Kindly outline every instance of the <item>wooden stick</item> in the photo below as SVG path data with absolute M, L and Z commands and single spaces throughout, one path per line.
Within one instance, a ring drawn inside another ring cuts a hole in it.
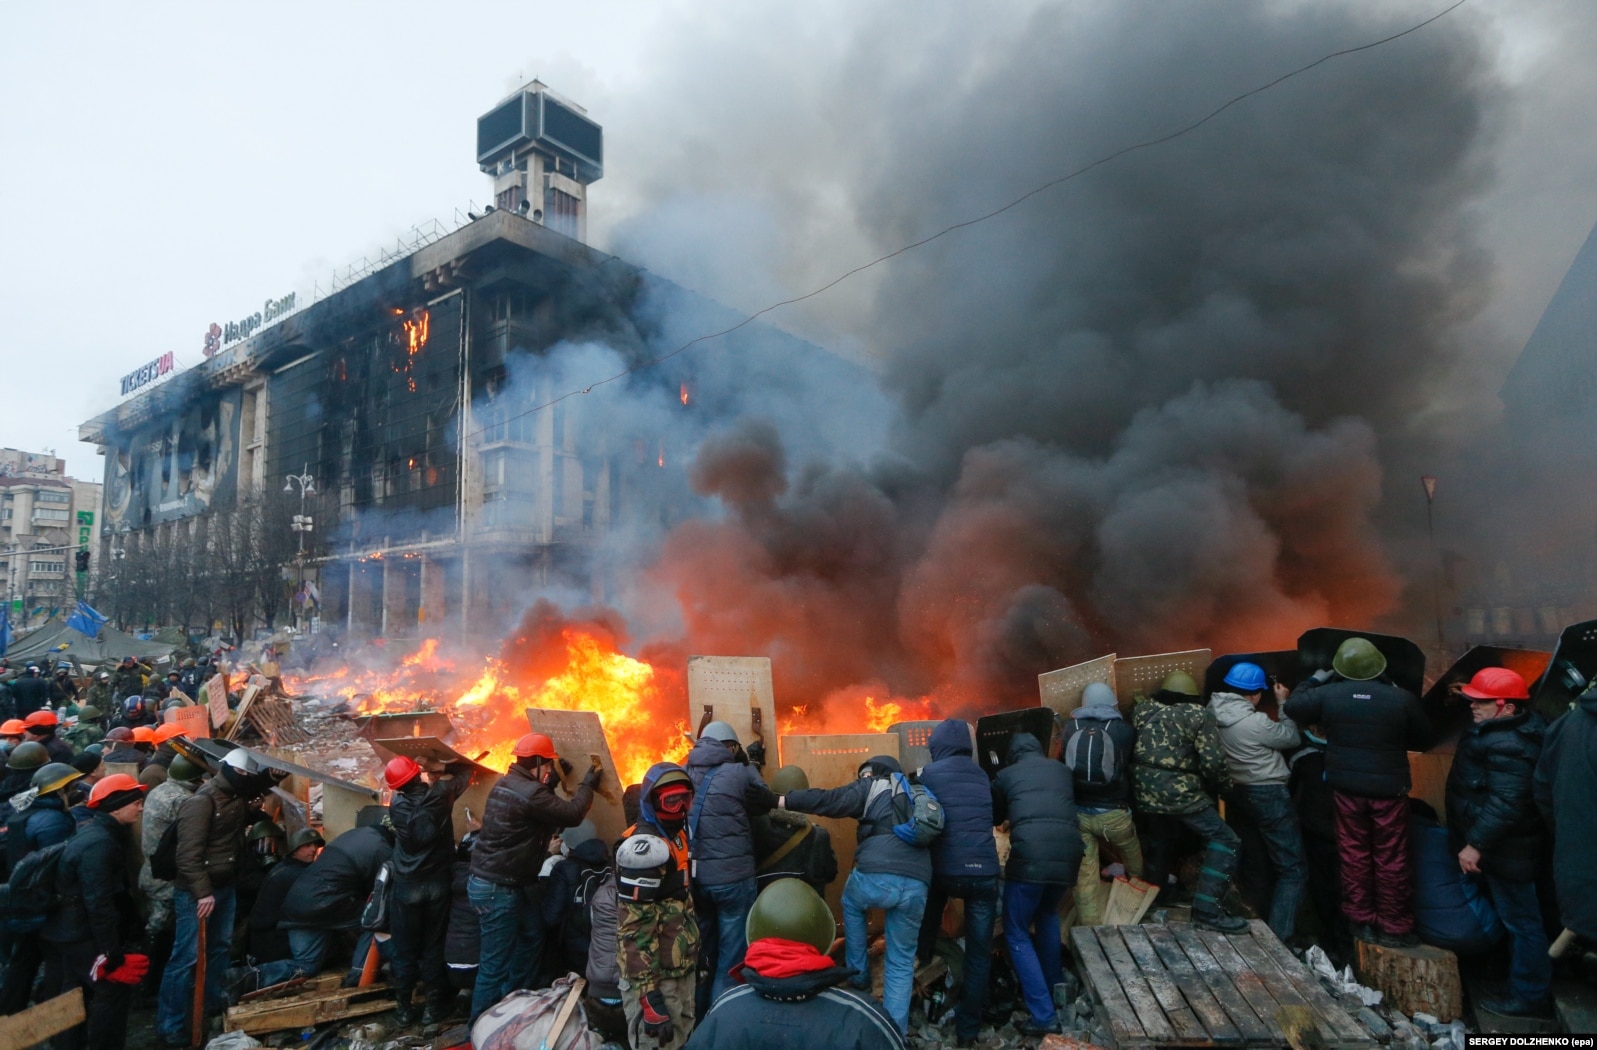
M 1559 958 L 1564 955 L 1575 940 L 1577 936 L 1573 930 L 1565 928 L 1558 936 L 1550 946 L 1548 950 L 1548 955 L 1553 958 Z
M 555 1018 L 549 1031 L 541 1042 L 540 1050 L 552 1050 L 556 1047 L 565 1027 L 586 984 L 585 978 L 578 978 L 573 985 Z
M 194 976 L 195 982 L 193 993 L 191 1044 L 195 1046 L 203 1046 L 205 1042 L 204 1035 L 204 1022 L 205 990 L 207 978 L 207 930 L 209 916 L 197 917 L 197 952 Z
M 26 1047 L 45 1044 L 51 1037 L 84 1022 L 86 1016 L 82 988 L 74 987 L 69 991 L 9 1016 L 0 1016 L 0 1047 Z

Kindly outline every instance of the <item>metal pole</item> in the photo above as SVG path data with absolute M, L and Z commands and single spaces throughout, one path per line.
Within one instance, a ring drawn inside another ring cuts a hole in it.
M 1434 528 L 1433 500 L 1427 497 L 1427 521 L 1429 541 L 1433 562 L 1433 605 L 1438 648 L 1444 650 L 1446 646 L 1444 634 L 1441 593 L 1442 585 L 1442 568 L 1436 543 Z

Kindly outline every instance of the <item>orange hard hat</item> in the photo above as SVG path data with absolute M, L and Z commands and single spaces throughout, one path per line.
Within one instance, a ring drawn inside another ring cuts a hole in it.
M 1529 694 L 1527 684 L 1522 676 L 1510 669 L 1499 667 L 1488 667 L 1477 672 L 1468 683 L 1461 688 L 1461 692 L 1470 699 L 1485 700 L 1529 700 Z
M 26 724 L 22 719 L 12 718 L 0 723 L 0 736 L 21 736 L 25 732 Z
M 132 739 L 134 743 L 156 743 L 156 734 L 154 729 L 149 726 L 138 726 L 132 728 Z
M 32 712 L 25 717 L 24 722 L 26 727 L 34 728 L 41 727 L 54 727 L 59 725 L 59 721 L 53 710 L 43 709 Z
M 185 735 L 186 731 L 185 727 L 177 723 L 166 723 L 154 729 L 154 739 L 155 743 L 161 743 L 176 737 Z
M 520 738 L 515 745 L 513 752 L 516 757 L 538 757 L 553 760 L 559 757 L 551 738 L 546 735 L 538 733 L 529 733 Z
M 414 760 L 406 756 L 396 756 L 387 763 L 384 773 L 385 783 L 389 789 L 396 790 L 412 780 L 421 773 L 421 768 Z
M 126 794 L 130 792 L 142 795 L 148 790 L 130 775 L 118 773 L 107 776 L 96 782 L 92 789 L 87 803 L 90 808 L 114 809 L 131 800 L 134 796 Z

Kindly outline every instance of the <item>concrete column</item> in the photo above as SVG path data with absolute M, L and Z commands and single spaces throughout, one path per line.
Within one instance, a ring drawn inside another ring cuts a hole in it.
M 420 561 L 421 583 L 421 602 L 418 619 L 424 633 L 432 633 L 445 618 L 447 605 L 445 567 L 433 558 L 424 556 Z

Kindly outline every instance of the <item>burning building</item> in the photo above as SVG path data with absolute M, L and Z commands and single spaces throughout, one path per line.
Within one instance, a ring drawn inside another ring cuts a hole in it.
M 106 501 L 98 540 L 109 551 L 175 534 L 199 535 L 207 520 L 256 494 L 306 486 L 324 501 L 323 521 L 267 523 L 272 528 L 311 527 L 327 537 L 304 571 L 321 625 L 395 637 L 437 632 L 443 623 L 464 635 L 507 628 L 526 607 L 525 587 L 553 588 L 601 602 L 619 583 L 593 554 L 633 526 L 665 527 L 687 514 L 686 458 L 697 415 L 727 418 L 747 409 L 743 393 L 673 362 L 634 372 L 690 334 L 732 327 L 738 315 L 584 243 L 587 188 L 603 175 L 603 129 L 575 105 L 534 81 L 478 120 L 478 165 L 492 177 L 496 206 L 326 296 L 282 295 L 245 320 L 209 327 L 202 363 L 82 424 L 79 434 L 105 455 Z M 717 341 L 715 353 L 737 360 L 754 377 L 781 384 L 791 361 L 849 382 L 856 370 L 815 347 L 767 327 L 752 324 Z M 571 395 L 624 372 L 626 378 L 589 397 Z

